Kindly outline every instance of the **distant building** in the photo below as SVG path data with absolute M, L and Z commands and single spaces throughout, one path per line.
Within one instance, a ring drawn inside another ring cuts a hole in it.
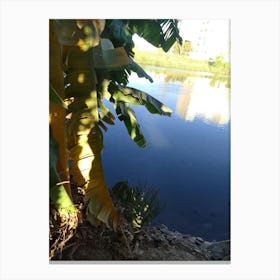
M 180 23 L 180 32 L 183 38 L 183 39 L 192 41 L 192 47 L 193 51 L 189 53 L 189 57 L 191 58 L 203 60 L 215 59 L 218 55 L 222 55 L 224 57 L 224 61 L 229 61 L 230 44 L 229 29 L 230 25 L 228 20 L 182 20 Z

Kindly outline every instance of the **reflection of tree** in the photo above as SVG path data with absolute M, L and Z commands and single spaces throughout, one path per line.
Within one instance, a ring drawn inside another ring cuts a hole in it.
M 190 72 L 186 70 L 173 70 L 169 68 L 157 67 L 151 67 L 147 66 L 146 69 L 154 73 L 156 78 L 157 76 L 159 79 L 162 75 L 164 76 L 164 80 L 166 83 L 171 82 L 182 82 L 182 83 L 190 76 Z
M 165 75 L 165 82 L 174 82 L 178 81 L 183 83 L 188 77 L 189 74 L 185 73 L 187 72 L 173 71 L 169 71 L 169 72 L 167 71 Z
M 210 86 L 214 87 L 217 86 L 218 86 L 219 88 L 220 84 L 225 84 L 226 87 L 229 88 L 231 87 L 231 81 L 230 76 L 224 75 L 226 76 L 218 75 L 220 74 L 215 74 L 211 77 Z
M 156 78 L 160 78 L 163 74 L 164 76 L 164 80 L 166 83 L 171 82 L 179 82 L 184 83 L 189 77 L 193 77 L 198 76 L 196 77 L 201 77 L 200 73 L 187 71 L 174 70 L 161 67 L 146 67 L 146 69 L 154 73 Z M 208 73 L 210 74 L 204 76 L 210 78 L 210 85 L 211 87 L 220 86 L 220 84 L 225 84 L 226 88 L 230 88 L 231 84 L 231 79 L 229 75 L 223 75 L 216 73 L 212 74 Z
M 216 60 L 210 59 L 208 62 L 209 70 L 214 73 L 222 73 L 226 75 L 229 75 L 230 73 L 230 62 L 226 62 L 224 61 L 224 57 L 222 55 L 218 55 L 215 59 Z

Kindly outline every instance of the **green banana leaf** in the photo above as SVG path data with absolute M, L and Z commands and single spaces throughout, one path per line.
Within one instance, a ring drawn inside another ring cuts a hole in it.
M 147 79 L 152 83 L 153 81 L 153 79 L 147 74 L 143 68 L 132 59 L 130 57 L 130 63 L 126 68 L 130 70 L 131 70 L 137 74 L 139 78 L 142 78 L 143 77 Z
M 146 146 L 147 144 L 146 140 L 143 134 L 140 126 L 137 121 L 135 113 L 130 107 L 128 104 L 121 101 L 117 101 L 115 106 L 118 117 L 121 121 L 124 121 L 126 127 L 129 134 L 131 138 L 138 146 L 142 148 Z
M 131 71 L 137 73 L 138 77 L 142 78 L 143 77 L 147 79 L 151 82 L 153 82 L 152 78 L 133 60 L 134 54 L 133 50 L 134 46 L 134 41 L 133 43 L 132 37 L 133 33 L 128 26 L 128 20 L 107 20 L 104 32 L 102 34 L 103 37 L 109 37 L 113 46 L 118 47 L 123 47 L 128 55 L 130 62 L 127 66 L 122 67 L 122 69 L 118 69 L 118 71 L 114 71 L 111 75 L 112 80 L 124 85 L 128 84 L 128 77 L 131 73 Z M 101 41 L 102 46 L 102 41 L 107 40 L 103 38 Z
M 134 43 L 132 39 L 132 34 L 127 25 L 127 20 L 121 20 L 115 19 L 113 20 L 107 20 L 106 23 L 105 28 L 102 34 L 102 37 L 111 39 L 114 46 L 117 47 L 124 47 L 129 57 L 134 57 L 134 53 L 132 49 L 134 48 Z
M 172 110 L 158 100 L 146 93 L 142 91 L 129 87 L 124 87 L 115 84 L 111 82 L 108 87 L 108 90 L 111 95 L 110 101 L 114 103 L 114 106 L 119 119 L 123 121 L 132 140 L 140 147 L 146 147 L 147 143 L 140 126 L 137 120 L 135 113 L 129 105 L 144 105 L 150 113 L 171 116 Z
M 134 105 L 144 105 L 147 109 L 150 112 L 154 114 L 156 113 L 157 114 L 170 116 L 172 112 L 172 109 L 171 109 L 152 96 L 140 90 L 135 89 L 130 87 L 125 87 L 111 83 L 109 84 L 108 90 L 110 93 L 113 99 L 118 102 L 120 101 L 133 104 Z
M 163 20 L 158 20 L 162 28 L 163 32 L 163 38 L 161 44 L 162 49 L 166 52 L 168 52 L 175 42 L 178 41 L 181 46 L 183 41 L 179 33 L 178 22 L 178 20 L 171 19 L 165 20 L 167 19 L 161 19 Z
M 166 53 L 170 49 L 173 44 L 178 40 L 181 45 L 182 39 L 179 33 L 178 24 L 178 20 L 170 19 L 159 19 L 157 20 L 129 20 L 128 25 L 132 33 L 135 33 L 142 37 L 147 41 L 156 47 L 161 47 Z

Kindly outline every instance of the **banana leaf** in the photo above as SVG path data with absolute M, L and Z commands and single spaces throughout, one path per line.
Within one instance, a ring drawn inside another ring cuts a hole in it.
M 134 53 L 132 50 L 134 47 L 134 43 L 132 39 L 132 34 L 129 29 L 127 25 L 127 21 L 125 20 L 119 20 L 116 19 L 112 20 L 107 20 L 106 23 L 105 28 L 102 34 L 102 37 L 109 38 L 110 38 L 115 48 L 116 47 L 124 47 L 129 57 L 134 57 Z
M 103 147 L 103 138 L 102 133 L 97 124 L 95 125 L 89 133 L 81 134 L 76 136 L 76 143 L 70 150 L 70 156 L 72 163 L 70 170 L 76 184 L 84 186 L 86 192 L 85 196 L 85 200 L 89 202 L 87 210 L 87 219 L 94 225 L 98 224 L 98 220 L 104 222 L 107 226 L 111 226 L 116 230 L 118 224 L 119 218 L 117 211 L 115 209 L 106 184 L 103 172 L 101 154 Z
M 140 147 L 146 147 L 147 143 L 140 126 L 137 120 L 135 113 L 129 105 L 129 104 L 136 105 L 144 105 L 148 111 L 154 114 L 157 114 L 171 116 L 172 110 L 159 101 L 148 94 L 142 91 L 129 87 L 123 87 L 114 83 L 110 83 L 108 87 L 111 97 L 110 101 L 114 102 L 115 109 L 119 119 L 123 121 L 132 140 Z
M 150 112 L 154 114 L 156 113 L 157 114 L 170 116 L 172 112 L 172 109 L 171 109 L 152 96 L 140 90 L 135 89 L 130 87 L 125 87 L 118 85 L 113 84 L 115 83 L 110 83 L 108 90 L 111 94 L 113 99 L 118 102 L 120 101 L 130 103 L 134 105 L 144 105 L 147 109 Z
M 146 146 L 147 144 L 146 140 L 143 134 L 140 126 L 136 118 L 135 112 L 130 108 L 128 104 L 121 101 L 117 101 L 115 106 L 118 117 L 121 121 L 124 121 L 126 127 L 129 134 L 131 138 L 138 146 L 142 148 Z
M 110 47 L 106 41 L 107 39 L 101 38 L 101 45 L 105 45 L 103 47 L 104 50 L 106 44 L 106 48 L 112 48 L 113 46 L 118 47 L 123 47 L 128 55 L 129 57 L 129 64 L 121 69 L 118 69 L 118 72 L 114 71 L 111 75 L 112 80 L 124 85 L 128 84 L 128 77 L 132 71 L 136 73 L 140 78 L 144 77 L 151 82 L 153 81 L 151 77 L 144 71 L 144 69 L 135 62 L 133 60 L 134 54 L 133 50 L 134 46 L 134 43 L 132 39 L 132 33 L 128 27 L 127 20 L 110 20 L 106 22 L 106 26 L 104 31 L 102 35 L 104 37 L 110 37 L 111 41 Z
M 130 63 L 126 68 L 130 70 L 131 70 L 137 74 L 139 78 L 142 78 L 143 77 L 147 79 L 152 83 L 153 81 L 153 79 L 147 74 L 143 68 L 132 59 L 130 57 Z
M 178 20 L 170 19 L 167 20 L 165 19 L 161 20 L 157 20 L 159 21 L 163 31 L 163 38 L 161 44 L 162 49 L 166 52 L 168 52 L 175 42 L 178 41 L 181 46 L 183 41 L 179 33 L 178 22 Z
M 168 19 L 159 19 L 157 20 L 129 20 L 128 25 L 132 33 L 135 33 L 142 37 L 151 44 L 156 47 L 161 47 L 166 53 L 170 49 L 173 44 L 178 40 L 181 45 L 182 39 L 179 33 L 178 24 L 178 20 Z
M 117 40 L 126 44 L 131 44 L 133 47 L 134 45 L 131 34 L 128 29 L 126 23 L 125 25 L 125 20 L 119 20 L 115 19 L 110 22 L 108 22 L 108 24 L 110 32 L 108 35 L 116 40 Z
M 74 102 L 68 107 L 72 114 L 67 126 L 69 156 L 71 160 L 70 172 L 75 183 L 76 184 L 85 188 L 85 201 L 88 201 L 87 216 L 88 221 L 94 225 L 102 222 L 116 230 L 118 225 L 119 217 L 108 191 L 103 172 L 102 163 L 101 152 L 103 148 L 103 137 L 99 126 L 106 130 L 106 128 L 102 121 L 112 124 L 114 118 L 108 109 L 102 103 L 99 95 L 97 91 L 97 78 L 94 66 L 91 62 L 86 60 L 89 58 L 88 53 L 92 51 L 82 53 L 76 49 L 69 52 L 67 74 L 68 75 L 67 82 L 70 82 L 68 94 L 74 96 Z M 79 71 L 78 57 L 82 59 L 82 71 Z M 81 74 L 83 78 L 80 80 Z M 98 107 L 101 106 L 99 112 Z
M 52 136 L 50 130 L 49 148 L 50 158 L 49 162 L 50 192 L 50 198 L 51 202 L 56 208 L 60 213 L 67 213 L 69 212 L 74 213 L 77 211 L 74 205 L 63 184 L 60 183 L 60 181 L 58 173 L 56 167 L 58 159 L 58 145 L 57 143 Z
M 49 111 L 51 132 L 53 137 L 58 145 L 58 159 L 56 167 L 60 179 L 65 182 L 69 182 L 69 178 L 68 160 L 66 139 L 65 126 L 65 120 L 66 114 L 65 110 L 61 105 L 56 103 L 50 102 Z M 57 34 L 56 34 L 54 25 L 55 25 L 54 21 L 49 21 L 50 37 L 50 43 L 49 47 L 50 53 L 50 77 L 49 83 L 52 87 L 57 96 L 62 100 L 66 99 L 65 98 L 64 85 L 62 63 L 61 46 L 59 42 Z M 71 197 L 71 191 L 69 183 L 65 183 L 64 185 L 69 196 Z

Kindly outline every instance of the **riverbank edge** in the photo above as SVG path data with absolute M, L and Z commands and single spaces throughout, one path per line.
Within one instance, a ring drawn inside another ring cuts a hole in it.
M 145 228 L 137 238 L 142 242 L 142 248 L 139 243 L 137 250 L 134 249 L 134 253 L 138 258 L 140 260 L 162 260 L 173 261 L 171 260 L 180 261 L 230 261 L 230 240 L 214 241 L 211 242 L 199 237 L 188 234 L 183 234 L 177 231 L 171 231 L 166 225 L 162 224 L 157 226 L 152 226 Z
M 129 227 L 124 227 L 121 232 L 114 232 L 106 227 L 94 227 L 86 222 L 80 225 L 72 239 L 59 254 L 49 262 L 66 261 L 72 261 L 109 262 L 137 262 L 135 263 L 148 262 L 152 263 L 161 262 L 207 262 L 211 261 L 218 262 L 229 263 L 230 259 L 230 240 L 210 242 L 198 237 L 187 234 L 183 234 L 177 231 L 169 230 L 167 226 L 163 224 L 155 226 L 149 226 L 145 227 L 136 233 Z

